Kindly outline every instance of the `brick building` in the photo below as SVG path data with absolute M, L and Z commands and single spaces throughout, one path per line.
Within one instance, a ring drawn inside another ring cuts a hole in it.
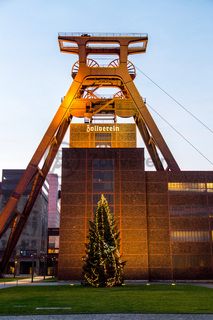
M 32 265 L 32 261 L 34 261 L 36 274 L 40 272 L 40 261 L 42 255 L 46 254 L 47 250 L 48 219 L 48 185 L 45 183 L 40 192 L 34 205 L 28 220 L 13 253 L 8 266 L 7 273 L 14 269 L 14 262 L 17 261 L 16 274 L 22 273 L 23 274 L 27 274 L 31 272 Z M 20 169 L 6 169 L 2 171 L 2 194 L 0 200 L 0 210 L 2 210 L 18 182 L 24 171 Z M 0 240 L 0 256 L 3 254 L 11 229 L 10 227 Z M 18 202 L 17 210 L 19 211 L 23 209 L 29 194 L 29 190 L 28 188 Z
M 166 279 L 172 280 L 183 279 L 213 279 L 212 235 L 213 225 L 213 172 L 186 172 L 182 171 L 178 173 L 166 172 L 149 172 L 144 170 L 144 149 L 136 147 L 135 125 L 124 124 L 120 125 L 90 125 L 82 124 L 71 126 L 71 134 L 72 148 L 63 149 L 62 164 L 62 185 L 59 265 L 58 274 L 60 279 L 81 279 L 82 265 L 82 257 L 85 251 L 84 244 L 87 240 L 88 220 L 92 218 L 93 213 L 102 192 L 106 197 L 116 220 L 121 233 L 121 252 L 127 263 L 125 267 L 125 279 L 159 280 Z

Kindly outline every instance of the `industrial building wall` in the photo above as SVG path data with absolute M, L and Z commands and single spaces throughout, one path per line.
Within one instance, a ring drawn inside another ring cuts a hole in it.
M 85 253 L 85 244 L 87 240 L 88 226 L 88 222 L 92 217 L 101 193 L 104 193 L 109 203 L 111 210 L 115 216 L 119 228 L 121 232 L 121 251 L 123 258 L 127 263 L 125 270 L 126 277 L 130 279 L 136 279 L 147 278 L 148 274 L 147 237 L 146 201 L 145 184 L 144 160 L 143 149 L 128 148 L 128 149 L 117 148 L 103 149 L 96 148 L 92 149 L 84 148 L 86 149 L 64 149 L 62 161 L 62 182 L 61 207 L 60 243 L 58 275 L 60 279 L 80 279 L 82 270 L 82 258 Z
M 170 173 L 168 175 L 168 185 L 169 207 L 171 231 L 172 259 L 173 271 L 175 279 L 213 279 L 213 256 L 212 252 L 213 246 L 213 172 L 195 172 L 182 172 L 178 174 Z
M 62 175 L 61 223 L 60 232 L 59 268 L 58 273 L 60 279 L 81 279 L 82 267 L 82 258 L 85 253 L 85 243 L 87 242 L 88 222 L 92 217 L 101 193 L 104 193 L 109 202 L 111 210 L 114 214 L 121 232 L 121 252 L 127 263 L 125 267 L 125 279 L 161 280 L 196 279 L 213 279 L 212 263 L 213 259 L 212 253 L 213 207 L 213 172 L 180 172 L 176 174 L 169 172 L 144 172 L 144 164 L 143 149 L 99 148 L 63 149 Z
M 149 280 L 165 280 L 173 278 L 172 269 L 171 245 L 170 240 L 170 220 L 168 204 L 168 191 L 167 172 L 146 172 L 146 186 L 147 208 L 147 222 L 148 244 L 149 270 Z

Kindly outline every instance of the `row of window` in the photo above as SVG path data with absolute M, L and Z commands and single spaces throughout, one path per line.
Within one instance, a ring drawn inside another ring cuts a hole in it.
M 179 268 L 187 269 L 190 268 L 196 268 L 209 267 L 211 262 L 210 261 L 209 257 L 205 256 L 191 255 L 174 255 L 172 259 L 173 259 L 173 267 L 178 269 Z
M 206 183 L 196 183 L 174 182 L 176 183 L 171 182 L 169 183 L 168 184 L 168 190 L 171 191 L 184 191 L 201 192 L 213 192 L 213 183 L 210 182 Z
M 210 240 L 210 236 L 209 231 L 195 231 L 183 230 L 181 231 L 171 231 L 171 240 L 175 242 L 205 242 Z
M 210 212 L 210 209 L 205 208 L 207 207 L 198 206 L 194 206 L 188 205 L 189 206 L 183 205 L 179 205 L 177 206 L 170 206 L 169 210 L 171 216 L 192 216 L 190 215 L 199 216 L 208 216 Z M 213 212 L 213 208 L 211 208 L 212 213 Z
M 98 141 L 111 141 L 111 133 L 96 133 L 95 135 L 95 139 L 96 143 Z

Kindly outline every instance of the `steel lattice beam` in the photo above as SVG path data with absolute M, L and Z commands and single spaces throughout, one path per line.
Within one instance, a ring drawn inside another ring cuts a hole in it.
M 16 216 L 7 245 L 1 263 L 0 268 L 0 272 L 3 272 L 5 269 L 12 253 L 17 243 L 29 216 L 35 202 L 45 180 L 51 166 L 60 146 L 66 132 L 69 126 L 71 118 L 69 117 L 64 119 L 58 130 L 58 131 L 50 147 L 48 154 L 44 163 L 41 170 L 38 169 L 33 181 L 31 191 L 22 213 Z
M 133 116 L 156 169 L 160 171 L 164 170 L 179 171 L 179 167 L 139 93 L 133 81 L 136 75 L 134 65 L 128 61 L 128 55 L 138 53 L 145 53 L 148 39 L 147 35 L 141 34 L 129 35 L 110 35 L 106 36 L 87 34 L 80 35 L 72 34 L 60 34 L 58 38 L 61 51 L 73 54 L 78 54 L 79 59 L 75 66 L 73 74 L 74 79 L 68 91 L 26 169 L 18 184 L 0 215 L 0 238 L 12 224 L 10 236 L 1 262 L 0 269 L 3 273 L 24 227 L 54 159 L 73 116 L 84 117 L 88 114 L 88 109 L 90 115 L 107 110 L 110 104 L 111 110 L 121 116 L 126 117 Z M 89 59 L 91 64 L 87 64 L 87 58 L 90 53 L 97 54 L 118 54 L 119 58 L 112 61 L 108 67 L 101 68 L 95 61 Z M 94 92 L 100 87 L 119 87 L 122 94 L 111 99 L 104 99 L 100 102 Z M 22 212 L 17 213 L 16 207 L 19 200 L 30 185 L 31 190 L 29 197 Z M 164 167 L 158 154 L 159 149 L 167 164 L 167 168 Z M 43 166 L 39 170 L 39 164 L 47 152 Z M 114 46 L 115 42 L 119 46 Z M 95 47 L 90 45 L 95 43 Z M 104 44 L 108 44 L 104 48 Z

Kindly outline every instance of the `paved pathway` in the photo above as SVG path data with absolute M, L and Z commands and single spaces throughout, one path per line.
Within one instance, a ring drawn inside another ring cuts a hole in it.
M 44 316 L 45 315 L 38 316 L 4 316 L 0 317 L 0 320 L 120 320 L 118 319 L 127 320 L 211 320 L 213 319 L 213 315 L 202 315 L 182 314 L 178 314 L 180 315 L 174 314 L 83 314 L 79 315 L 52 315 Z
M 193 285 L 200 286 L 213 289 L 213 284 L 211 283 L 197 283 Z
M 41 286 L 48 286 L 67 285 L 73 283 L 73 284 L 80 283 L 79 281 L 69 281 L 51 282 L 45 281 L 47 282 L 41 282 L 43 281 L 43 277 L 39 276 L 35 276 L 37 277 L 34 277 L 34 281 L 32 284 L 31 279 L 32 278 L 21 279 L 15 280 L 17 281 L 4 282 L 0 282 L 0 289 L 8 288 L 10 287 L 22 285 L 27 285 L 34 286 L 38 285 Z M 50 276 L 49 278 L 51 278 Z
M 5 282 L 0 282 L 0 289 L 2 289 L 14 286 L 21 285 L 31 285 L 36 286 L 34 285 L 45 286 L 52 286 L 65 285 L 76 284 L 80 284 L 80 281 L 61 281 L 51 282 L 45 281 L 43 283 L 43 276 L 36 276 L 34 277 L 34 281 L 32 284 L 31 279 L 32 278 L 18 279 L 17 281 Z M 180 284 L 201 286 L 213 289 L 213 283 L 212 281 L 206 282 L 198 282 L 192 281 L 194 282 L 190 282 L 186 281 L 188 282 L 177 282 L 177 284 Z M 146 281 L 129 280 L 124 282 L 127 284 L 136 285 L 142 284 L 146 284 L 148 282 Z M 171 283 L 169 281 L 167 282 L 153 282 L 150 284 L 160 284 L 160 283 L 164 284 L 169 283 L 167 284 Z M 47 278 L 52 278 L 48 276 Z

